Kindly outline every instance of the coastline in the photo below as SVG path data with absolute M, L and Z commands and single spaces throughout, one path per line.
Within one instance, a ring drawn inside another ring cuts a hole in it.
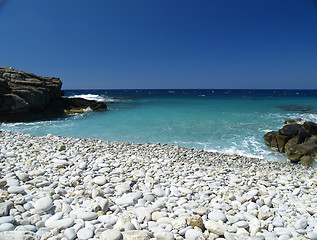
M 252 158 L 160 144 L 145 144 L 121 143 L 87 139 L 78 139 L 54 136 L 36 137 L 30 135 L 0 131 L 1 189 L 1 210 L 0 239 L 17 233 L 37 239 L 54 239 L 92 239 L 177 239 L 215 239 L 220 236 L 229 239 L 316 239 L 317 233 L 317 175 L 314 169 L 299 164 L 295 165 Z

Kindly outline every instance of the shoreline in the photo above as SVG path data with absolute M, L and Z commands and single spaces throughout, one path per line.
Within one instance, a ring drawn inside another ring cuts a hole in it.
M 220 236 L 229 239 L 317 239 L 317 212 L 317 175 L 314 169 L 299 164 L 295 165 L 235 155 L 230 155 L 163 144 L 141 144 L 110 142 L 101 140 L 68 138 L 49 135 L 40 138 L 25 134 L 0 131 L 0 159 L 1 163 L 0 184 L 0 238 L 7 239 L 17 233 L 37 239 L 140 239 L 215 239 Z

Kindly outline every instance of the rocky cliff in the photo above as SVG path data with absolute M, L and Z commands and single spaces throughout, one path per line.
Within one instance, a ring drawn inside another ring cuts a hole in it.
M 83 99 L 74 99 L 62 98 L 63 92 L 61 89 L 62 83 L 59 78 L 38 76 L 34 74 L 25 72 L 11 68 L 4 67 L 0 67 L 0 121 L 27 121 L 61 116 L 62 114 L 75 108 L 77 112 L 84 108 L 90 107 L 94 110 L 104 110 L 107 108 L 105 104 L 94 101 L 91 101 Z
M 291 162 L 296 163 L 300 161 L 305 164 L 308 165 L 312 164 L 317 155 L 317 123 L 307 121 L 301 124 L 300 125 L 301 119 L 297 120 L 287 120 L 284 125 L 281 129 L 277 131 L 273 131 L 269 132 L 264 135 L 264 141 L 267 146 L 273 150 L 286 153 L 288 158 Z

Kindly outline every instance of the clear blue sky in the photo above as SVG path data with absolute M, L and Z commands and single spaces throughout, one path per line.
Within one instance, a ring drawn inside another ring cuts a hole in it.
M 50 0 L 0 0 L 0 16 L 1 42 L 0 66 L 7 66 L 45 76 L 53 76 L 61 78 L 64 89 L 73 89 L 98 88 L 103 89 L 124 88 L 284 88 L 317 89 L 317 2 L 312 0 L 155 0 L 66 0 L 62 1 Z

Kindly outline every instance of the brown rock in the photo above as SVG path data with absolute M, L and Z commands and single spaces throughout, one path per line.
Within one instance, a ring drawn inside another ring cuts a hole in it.
M 307 121 L 303 123 L 303 128 L 307 130 L 307 133 L 308 131 L 310 135 L 317 135 L 317 123 L 312 122 L 308 121 Z
M 201 216 L 189 216 L 187 219 L 187 225 L 193 227 L 191 228 L 197 227 L 202 229 L 204 226 L 203 220 Z
M 286 152 L 289 160 L 293 163 L 302 162 L 307 165 L 311 165 L 313 161 L 315 156 L 317 156 L 317 124 L 313 122 L 304 122 L 303 124 L 293 123 L 295 122 L 300 122 L 296 120 L 293 121 L 289 120 L 284 123 L 292 123 L 290 124 L 284 125 L 282 129 L 275 131 L 269 132 L 264 135 L 264 141 L 267 146 L 273 150 L 282 152 Z
M 312 166 L 312 165 L 314 161 L 314 157 L 309 155 L 307 156 L 300 157 L 302 158 L 300 159 L 301 163 L 302 163 L 307 166 Z
M 278 134 L 276 138 L 277 138 L 277 141 L 278 151 L 283 152 L 284 152 L 284 147 L 285 145 L 291 137 L 292 136 L 281 135 L 283 134 Z
M 264 135 L 264 141 L 265 143 L 270 149 L 275 150 L 277 151 L 278 149 L 277 138 L 278 132 L 276 131 L 272 131 L 267 133 Z
M 299 124 L 287 124 L 289 125 L 284 125 L 282 129 L 278 130 L 278 133 L 282 135 L 289 136 L 291 138 L 297 135 L 300 135 L 304 137 L 308 137 L 309 135 L 309 133 L 305 130 L 307 129 L 301 128 L 303 127 Z
M 0 67 L 0 121 L 29 121 L 54 117 L 58 117 L 64 114 L 68 111 L 78 112 L 82 113 L 85 109 L 89 107 L 93 110 L 107 110 L 107 104 L 83 99 L 74 99 L 62 98 L 63 92 L 61 89 L 62 83 L 59 78 L 38 76 L 34 74 L 25 72 L 11 68 L 4 67 Z
M 300 136 L 296 136 L 292 138 L 285 144 L 285 151 L 288 155 L 289 151 L 290 153 L 289 149 L 299 144 L 303 143 L 304 139 Z
M 289 158 L 291 162 L 299 162 L 303 156 L 317 156 L 317 135 L 313 136 L 304 142 L 304 143 L 296 145 L 293 146 L 288 148 L 288 152 L 287 153 Z

